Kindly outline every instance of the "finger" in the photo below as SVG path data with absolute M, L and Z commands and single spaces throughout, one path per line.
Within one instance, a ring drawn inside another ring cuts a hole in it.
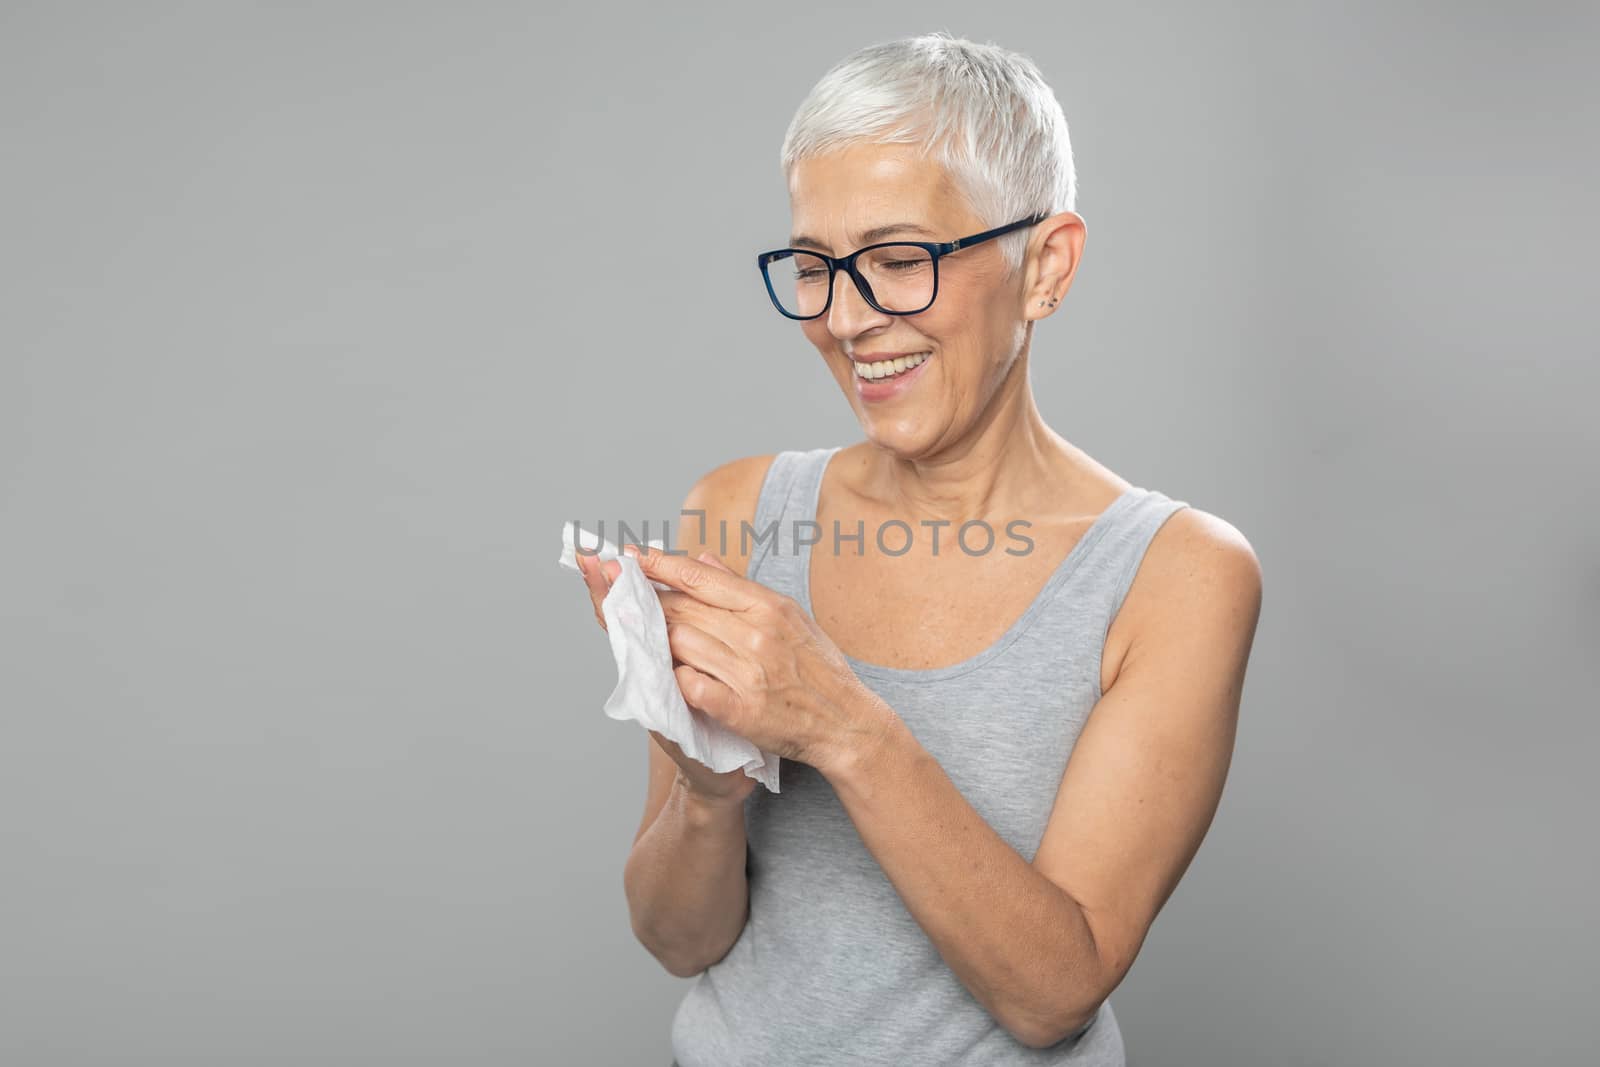
M 592 596 L 603 599 L 609 588 L 609 584 L 606 579 L 597 559 L 586 558 L 579 553 L 577 560 L 584 581 Z
M 667 626 L 668 641 L 674 659 L 700 673 L 714 677 L 726 684 L 737 688 L 749 672 L 748 664 L 727 644 L 691 623 L 675 622 Z
M 590 596 L 596 619 L 602 629 L 607 629 L 601 604 L 609 593 L 609 583 L 602 568 L 596 565 L 599 561 L 593 557 L 586 557 L 580 553 L 576 558 L 581 573 Z
M 736 573 L 714 554 L 709 552 L 704 552 L 695 557 L 710 566 L 720 569 L 728 573 L 732 574 Z
M 750 647 L 750 631 L 755 628 L 758 616 L 752 612 L 738 612 L 716 607 L 696 599 L 690 594 L 669 590 L 662 590 L 657 593 L 667 624 L 682 623 L 692 625 L 734 649 Z
M 576 552 L 575 559 L 578 567 L 586 582 L 596 578 L 601 579 L 601 587 L 605 588 L 609 586 L 604 568 L 604 562 L 599 556 Z
M 674 668 L 674 675 L 686 702 L 690 705 L 703 711 L 718 721 L 738 731 L 734 724 L 739 706 L 739 701 L 736 692 L 716 678 L 705 674 L 690 666 L 684 665 Z
M 726 570 L 720 570 L 704 562 L 683 555 L 669 554 L 650 546 L 643 546 L 634 554 L 645 576 L 687 593 L 708 604 L 734 611 L 747 610 L 757 602 L 756 590 L 764 589 Z
M 669 622 L 676 619 L 693 622 L 698 622 L 718 613 L 727 614 L 724 609 L 715 608 L 697 599 L 690 594 L 669 589 L 657 591 L 658 599 Z

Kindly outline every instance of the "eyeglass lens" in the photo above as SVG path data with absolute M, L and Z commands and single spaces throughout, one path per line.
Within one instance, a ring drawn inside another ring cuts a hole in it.
M 886 310 L 900 312 L 917 312 L 929 306 L 934 296 L 934 260 L 927 250 L 915 245 L 885 245 L 867 251 L 856 259 L 857 269 L 870 287 L 870 297 Z M 829 292 L 829 273 L 826 261 L 809 253 L 797 251 L 765 264 L 772 292 L 786 313 L 803 317 L 816 316 L 827 303 Z

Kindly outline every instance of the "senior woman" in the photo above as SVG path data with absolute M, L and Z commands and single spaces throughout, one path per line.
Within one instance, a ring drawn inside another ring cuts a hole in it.
M 671 1049 L 680 1067 L 804 1064 L 1124 1064 L 1123 1038 L 1109 1000 L 1204 837 L 1223 789 L 1262 591 L 1259 565 L 1246 539 L 1226 521 L 1123 479 L 1048 427 L 1034 404 L 1028 373 L 1035 323 L 1057 312 L 1077 270 L 1085 240 L 1064 113 L 1032 61 L 1000 48 L 933 34 L 865 48 L 828 72 L 799 107 L 781 149 L 794 223 L 788 247 L 758 256 L 773 306 L 798 324 L 861 423 L 862 442 L 737 459 L 706 474 L 687 495 L 680 553 L 646 552 L 644 574 L 672 588 L 661 594 L 678 681 L 687 703 L 782 759 L 780 793 L 761 788 L 741 770 L 716 774 L 652 730 L 646 808 L 624 871 L 634 934 L 672 975 L 697 977 L 672 1020 Z M 586 561 L 583 574 L 597 613 L 619 565 Z

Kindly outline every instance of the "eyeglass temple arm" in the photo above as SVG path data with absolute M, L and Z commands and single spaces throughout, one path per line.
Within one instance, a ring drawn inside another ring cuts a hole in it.
M 974 235 L 956 240 L 940 246 L 942 252 L 946 254 L 1002 235 L 1025 226 L 1034 225 L 1048 217 L 1048 213 L 1040 213 L 1031 217 Z

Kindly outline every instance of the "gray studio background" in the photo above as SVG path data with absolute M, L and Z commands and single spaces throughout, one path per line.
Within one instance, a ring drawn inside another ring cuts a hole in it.
M 563 521 L 671 517 L 694 479 L 735 456 L 857 441 L 858 427 L 815 352 L 766 302 L 752 257 L 789 233 L 776 151 L 795 104 L 827 66 L 863 44 L 937 28 L 1030 53 L 1063 99 L 1076 151 L 1087 254 L 1067 302 L 1036 334 L 1035 389 L 1050 424 L 1124 476 L 1227 518 L 1262 558 L 1267 585 L 1229 784 L 1209 837 L 1114 998 L 1133 1065 L 1576 1064 L 1593 1050 L 1597 644 L 1596 159 L 1593 6 L 1335 4 L 654 6 L 3 4 L 0 12 L 0 1062 L 7 1064 L 667 1064 L 671 1015 L 684 990 L 631 937 L 620 875 L 643 805 L 646 735 L 601 713 L 615 673 L 577 578 L 555 564 Z

